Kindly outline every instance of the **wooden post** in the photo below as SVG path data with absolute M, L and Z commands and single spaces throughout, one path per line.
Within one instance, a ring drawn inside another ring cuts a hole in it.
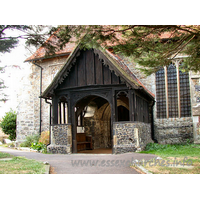
M 52 105 L 53 111 L 53 124 L 58 124 L 58 98 L 57 97 L 53 97 L 52 101 L 53 107 Z
M 136 107 L 136 95 L 134 90 L 133 93 L 133 103 L 134 117 L 134 121 L 137 121 L 137 113 L 136 110 L 137 112 Z
M 77 143 L 76 136 L 77 132 L 76 119 L 77 121 L 75 111 L 75 106 L 72 106 L 70 110 L 71 110 L 72 116 L 72 151 L 73 153 L 77 153 Z
M 67 121 L 68 123 L 72 123 L 71 115 L 72 111 L 71 106 L 71 99 L 69 98 L 68 97 L 67 106 L 68 120 Z
M 119 121 L 118 120 L 118 109 L 117 105 L 118 107 L 117 103 L 117 99 L 116 90 L 115 93 L 114 99 L 115 103 L 115 108 L 114 106 L 115 110 L 115 122 Z
M 58 115 L 59 119 L 58 121 L 60 125 L 62 123 L 61 118 L 62 118 L 61 109 L 61 102 L 59 102 L 59 106 L 57 107 L 59 107 L 58 111 L 59 117 Z
M 112 96 L 113 110 L 113 122 L 117 121 L 117 113 L 116 115 L 117 111 L 116 113 L 117 109 L 116 103 L 117 105 L 116 99 L 115 90 L 112 90 Z
M 129 121 L 134 121 L 134 114 L 133 101 L 133 91 L 131 90 L 129 90 Z
M 69 111 L 68 107 L 68 103 L 65 103 L 65 120 L 67 125 L 68 123 L 68 109 Z

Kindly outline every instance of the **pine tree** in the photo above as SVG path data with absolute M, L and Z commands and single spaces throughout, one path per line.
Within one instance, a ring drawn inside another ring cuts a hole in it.
M 59 45 L 62 47 L 72 37 L 77 37 L 77 42 L 81 43 L 83 48 L 100 48 L 100 46 L 107 48 L 113 48 L 115 53 L 119 53 L 130 57 L 142 66 L 144 66 L 143 70 L 146 74 L 150 74 L 158 71 L 161 67 L 166 66 L 170 64 L 172 59 L 179 54 L 184 55 L 183 63 L 181 66 L 183 70 L 188 71 L 188 70 L 199 71 L 200 67 L 200 26 L 198 25 L 112 25 L 94 25 L 88 26 L 79 25 L 73 26 L 59 26 L 60 30 L 57 35 L 59 39 Z

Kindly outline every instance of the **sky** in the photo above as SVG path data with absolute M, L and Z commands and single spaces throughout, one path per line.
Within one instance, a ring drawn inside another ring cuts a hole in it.
M 0 54 L 0 65 L 1 67 L 6 66 L 5 73 L 0 73 L 0 79 L 1 77 L 4 81 L 4 82 L 7 87 L 4 91 L 8 96 L 8 101 L 4 102 L 0 102 L 0 120 L 5 114 L 5 112 L 8 112 L 11 108 L 16 111 L 17 111 L 17 94 L 21 87 L 20 82 L 21 78 L 25 76 L 30 73 L 30 64 L 28 63 L 24 63 L 24 60 L 31 54 L 25 48 L 25 41 L 21 40 L 16 48 L 15 48 L 9 53 Z M 11 66 L 16 65 L 20 67 L 13 67 Z
M 22 82 L 19 81 L 23 80 L 21 79 L 31 73 L 31 64 L 23 62 L 36 51 L 36 47 L 30 46 L 32 47 L 28 47 L 25 45 L 25 41 L 24 39 L 20 39 L 18 45 L 9 53 L 3 53 L 5 54 L 0 53 L 0 66 L 2 67 L 7 66 L 5 69 L 5 73 L 0 73 L 0 79 L 1 77 L 4 81 L 4 85 L 8 87 L 2 91 L 7 95 L 8 95 L 8 101 L 4 102 L 0 102 L 0 119 L 11 109 L 17 111 L 17 95 L 19 90 L 22 89 Z M 15 36 L 23 35 L 24 33 L 21 32 L 17 30 L 6 30 L 6 35 L 14 37 Z M 44 29 L 44 32 L 49 29 L 47 28 L 48 29 Z M 12 67 L 14 66 L 19 66 L 17 67 Z M 55 26 L 57 25 L 52 25 Z

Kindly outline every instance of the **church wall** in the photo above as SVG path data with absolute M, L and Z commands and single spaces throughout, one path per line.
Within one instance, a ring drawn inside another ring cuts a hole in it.
M 20 93 L 18 94 L 17 121 L 17 137 L 16 139 L 18 143 L 23 142 L 28 135 L 39 134 L 40 126 L 40 97 L 39 99 L 40 93 L 40 68 L 33 64 L 31 66 L 31 70 L 30 74 L 21 81 L 21 86 Z M 66 61 L 66 57 L 64 58 L 60 58 L 50 59 L 45 61 L 37 62 L 43 69 L 42 72 L 42 90 L 43 92 L 51 82 L 58 71 L 63 65 Z M 49 130 L 49 104 L 46 103 L 44 99 L 42 99 L 42 122 L 41 131 L 45 131 Z
M 193 142 L 193 118 L 191 117 L 186 117 L 184 118 L 179 118 L 159 119 L 155 119 L 154 122 L 154 131 L 155 139 L 161 144 L 173 144 L 184 143 L 189 142 L 187 141 Z
M 190 72 L 190 81 L 191 97 L 191 102 L 193 118 L 194 137 L 195 144 L 196 143 L 200 143 L 200 73 L 198 72 L 199 73 Z

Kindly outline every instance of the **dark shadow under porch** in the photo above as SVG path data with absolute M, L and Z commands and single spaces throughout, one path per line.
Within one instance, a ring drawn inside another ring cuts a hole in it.
M 112 148 L 97 148 L 99 149 L 87 150 L 82 150 L 77 152 L 77 153 L 92 154 L 112 154 Z

